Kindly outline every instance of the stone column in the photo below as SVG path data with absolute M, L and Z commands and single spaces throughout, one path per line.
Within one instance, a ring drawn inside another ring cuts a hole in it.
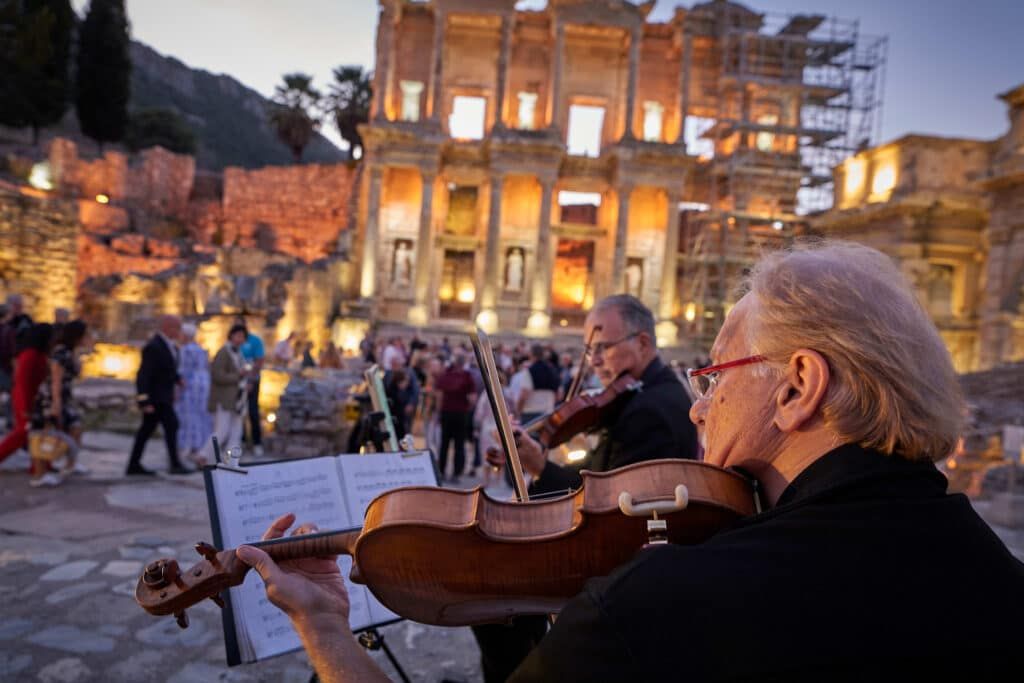
M 624 290 L 623 281 L 626 262 L 626 253 L 628 234 L 629 210 L 630 196 L 633 188 L 631 183 L 621 183 L 618 188 L 618 209 L 617 224 L 615 237 L 611 287 L 611 293 L 617 293 Z
M 513 19 L 503 16 L 501 22 L 501 34 L 494 101 L 495 111 L 494 128 L 501 129 L 505 127 L 505 105 L 507 93 L 507 75 L 513 26 Z
M 660 346 L 674 345 L 678 338 L 678 328 L 674 320 L 674 316 L 677 298 L 677 272 L 679 225 L 679 193 L 669 187 L 666 191 L 667 207 L 667 218 L 659 302 L 659 320 L 656 330 Z
M 434 13 L 434 29 L 432 55 L 429 102 L 430 110 L 430 119 L 437 121 L 441 115 L 443 87 L 443 52 L 446 21 L 446 16 L 435 4 Z
M 685 147 L 685 136 L 689 105 L 690 74 L 692 54 L 692 40 L 689 31 L 684 28 L 682 32 L 682 58 L 679 83 L 679 129 L 678 136 L 675 142 Z
M 388 2 L 381 4 L 377 31 L 376 50 L 377 67 L 375 72 L 373 85 L 374 91 L 372 119 L 378 121 L 385 119 L 387 110 L 386 106 L 389 90 L 392 66 L 391 61 L 392 48 L 394 41 L 394 26 L 392 5 Z
M 430 282 L 433 230 L 433 219 L 432 206 L 436 173 L 421 169 L 422 192 L 419 230 L 417 238 L 414 283 L 414 305 L 409 313 L 409 323 L 418 326 L 426 325 L 429 319 L 429 302 L 434 298 L 430 289 Z
M 503 177 L 497 174 L 490 177 L 490 200 L 485 252 L 484 271 L 478 299 L 480 307 L 476 320 L 477 324 L 487 332 L 496 331 L 498 322 L 497 311 L 498 290 L 500 277 L 499 268 L 499 253 L 501 237 L 501 213 Z
M 361 269 L 360 288 L 360 297 L 365 298 L 373 297 L 376 293 L 376 274 L 378 266 L 379 224 L 380 203 L 383 168 L 375 165 L 369 169 L 369 180 L 367 206 L 367 214 L 364 238 Z
M 538 236 L 534 271 L 532 280 L 531 301 L 531 312 L 527 326 L 530 333 L 537 335 L 550 333 L 551 307 L 551 292 L 554 260 L 551 230 L 551 209 L 555 179 L 541 177 L 540 180 L 542 192 L 538 226 Z
M 554 53 L 551 62 L 551 75 L 549 79 L 549 87 L 547 107 L 549 127 L 557 127 L 561 118 L 562 89 L 561 85 L 562 75 L 562 63 L 565 39 L 565 29 L 563 23 L 556 23 Z
M 632 30 L 630 42 L 626 102 L 625 129 L 622 139 L 631 140 L 635 138 L 633 127 L 638 75 L 638 67 L 640 56 L 640 46 L 642 35 L 642 26 Z

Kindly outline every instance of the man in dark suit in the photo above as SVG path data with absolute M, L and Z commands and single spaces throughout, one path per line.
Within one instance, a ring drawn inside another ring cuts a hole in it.
M 691 402 L 675 372 L 659 358 L 657 350 L 653 314 L 635 297 L 623 294 L 608 297 L 598 302 L 588 315 L 584 327 L 585 338 L 593 340 L 586 353 L 595 373 L 606 387 L 624 373 L 640 382 L 639 388 L 622 396 L 607 420 L 598 430 L 600 437 L 596 446 L 576 466 L 561 466 L 547 460 L 546 452 L 538 442 L 520 433 L 516 435 L 519 454 L 524 470 L 535 478 L 529 489 L 532 495 L 575 489 L 581 485 L 580 470 L 604 472 L 642 461 L 664 458 L 697 458 L 697 432 L 692 422 L 678 418 L 689 412 Z M 495 466 L 504 464 L 504 454 L 490 453 L 488 458 Z
M 138 405 L 143 414 L 142 422 L 136 434 L 126 471 L 126 475 L 155 475 L 153 471 L 143 467 L 140 462 L 145 445 L 159 423 L 162 427 L 170 462 L 169 473 L 174 474 L 186 474 L 191 471 L 183 467 L 179 460 L 177 450 L 177 432 L 179 424 L 174 409 L 175 388 L 182 383 L 178 371 L 178 350 L 175 340 L 180 337 L 181 321 L 177 316 L 165 315 L 160 318 L 158 331 L 143 348 L 141 361 L 136 380 Z
M 642 461 L 665 458 L 697 459 L 698 452 L 695 424 L 684 418 L 691 408 L 691 402 L 676 373 L 660 359 L 656 348 L 655 321 L 652 312 L 632 295 L 620 294 L 602 299 L 588 314 L 584 328 L 584 338 L 592 340 L 586 353 L 594 371 L 605 387 L 622 375 L 629 375 L 640 383 L 639 389 L 621 396 L 606 422 L 599 427 L 599 441 L 583 460 L 573 466 L 564 466 L 548 461 L 546 451 L 538 442 L 522 433 L 515 434 L 523 470 L 535 478 L 529 489 L 530 496 L 572 490 L 582 485 L 581 470 L 604 472 Z M 491 624 L 472 627 L 481 649 L 484 678 L 489 683 L 505 680 L 540 641 L 547 630 L 547 619 L 542 617 L 519 617 L 511 625 Z M 487 456 L 492 465 L 502 466 L 505 455 L 491 452 Z

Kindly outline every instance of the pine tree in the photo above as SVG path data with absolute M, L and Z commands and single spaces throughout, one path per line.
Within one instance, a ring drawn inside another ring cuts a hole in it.
M 97 142 L 101 150 L 104 142 L 115 142 L 123 139 L 129 120 L 128 107 L 131 74 L 129 26 L 123 0 L 92 0 L 80 29 L 77 67 L 76 109 L 82 132 Z
M 0 72 L 5 75 L 0 81 L 0 123 L 14 127 L 32 126 L 33 142 L 37 144 L 40 128 L 57 123 L 65 113 L 70 103 L 69 59 L 74 15 L 68 0 L 0 0 L 0 46 Z

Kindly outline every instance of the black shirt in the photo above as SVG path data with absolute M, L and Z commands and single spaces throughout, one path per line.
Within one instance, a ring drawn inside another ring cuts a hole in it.
M 1024 674 L 1024 565 L 1013 557 L 961 494 L 946 495 L 946 478 L 929 463 L 915 463 L 848 445 L 836 449 L 811 465 L 785 490 L 775 508 L 743 520 L 730 529 L 696 546 L 666 546 L 644 552 L 609 576 L 594 580 L 564 608 L 553 628 L 510 679 L 518 683 L 533 681 L 706 681 L 965 680 L 1020 680 Z
M 530 487 L 530 495 L 575 489 L 581 485 L 580 471 L 585 469 L 597 472 L 604 472 L 637 462 L 665 458 L 682 458 L 695 459 L 697 455 L 697 440 L 695 428 L 688 416 L 691 403 L 675 372 L 655 357 L 640 377 L 642 388 L 632 395 L 624 395 L 615 416 L 602 430 L 598 445 L 577 466 L 567 467 L 548 462 L 540 476 Z

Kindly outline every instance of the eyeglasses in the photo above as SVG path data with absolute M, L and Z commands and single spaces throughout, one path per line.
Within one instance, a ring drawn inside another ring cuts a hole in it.
M 687 369 L 687 378 L 694 393 L 699 400 L 709 398 L 717 384 L 719 376 L 723 370 L 741 366 L 763 362 L 768 359 L 760 355 L 755 355 L 698 369 Z
M 598 342 L 585 348 L 585 354 L 592 358 L 605 353 L 611 348 L 628 340 L 637 337 L 641 332 L 634 332 L 617 340 L 609 342 Z

